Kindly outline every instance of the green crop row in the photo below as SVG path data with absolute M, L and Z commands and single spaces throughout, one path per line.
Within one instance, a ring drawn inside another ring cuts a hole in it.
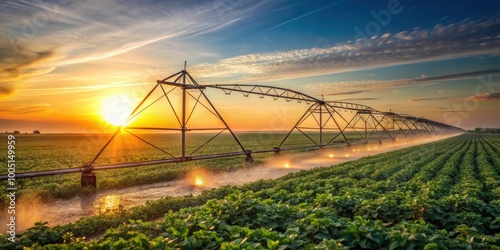
M 114 214 L 85 218 L 73 224 L 51 228 L 42 223 L 24 233 L 16 243 L 9 243 L 4 235 L 0 241 L 6 249 L 27 247 L 54 249 L 288 249 L 497 249 L 500 244 L 500 210 L 498 153 L 500 149 L 497 136 L 464 134 L 453 138 L 383 154 L 363 158 L 352 162 L 290 174 L 276 180 L 260 181 L 238 187 L 224 187 L 207 191 L 198 196 L 191 196 L 161 199 L 140 207 Z M 150 221 L 162 215 L 162 221 Z M 83 236 L 95 236 L 92 240 L 84 239 Z

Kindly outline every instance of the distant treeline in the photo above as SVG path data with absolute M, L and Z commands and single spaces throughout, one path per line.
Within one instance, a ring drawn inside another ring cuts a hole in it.
M 21 134 L 21 132 L 17 130 L 16 130 L 12 132 L 6 131 L 5 130 L 5 134 Z M 40 134 L 42 133 L 38 130 L 34 130 L 33 133 L 34 134 Z M 28 134 L 28 132 L 23 132 L 26 134 Z
M 476 133 L 493 133 L 500 134 L 500 128 L 475 128 L 473 132 Z

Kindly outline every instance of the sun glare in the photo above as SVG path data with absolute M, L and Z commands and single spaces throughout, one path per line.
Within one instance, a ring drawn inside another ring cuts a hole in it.
M 121 126 L 125 124 L 132 110 L 132 105 L 133 101 L 129 98 L 119 95 L 117 96 L 112 96 L 104 99 L 101 113 L 102 116 L 107 122 L 116 126 Z
M 202 186 L 204 183 L 202 177 L 198 176 L 196 176 L 195 181 L 195 185 L 198 186 Z
M 100 214 L 106 214 L 114 212 L 119 211 L 121 202 L 120 201 L 120 197 L 117 195 L 106 195 L 95 202 L 94 207 L 98 210 Z

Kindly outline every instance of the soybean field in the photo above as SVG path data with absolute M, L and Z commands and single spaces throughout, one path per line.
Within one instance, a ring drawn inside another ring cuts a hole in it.
M 459 136 L 431 143 L 368 157 L 330 167 L 325 167 L 289 174 L 277 180 L 259 181 L 238 187 L 228 186 L 206 191 L 197 196 L 168 197 L 116 214 L 84 218 L 75 223 L 51 228 L 42 223 L 24 233 L 16 243 L 9 243 L 4 235 L 0 242 L 6 248 L 14 248 L 19 245 L 50 248 L 95 249 L 177 249 L 415 249 L 497 249 L 500 244 L 500 136 L 464 134 Z M 93 236 L 93 240 L 86 240 L 82 237 Z M 153 220 L 161 216 L 161 220 Z

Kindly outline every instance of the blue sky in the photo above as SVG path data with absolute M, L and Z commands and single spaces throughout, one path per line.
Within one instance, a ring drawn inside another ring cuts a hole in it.
M 500 127 L 498 108 L 500 98 L 500 4 L 495 1 L 363 1 L 359 0 L 329 1 L 254 1 L 232 0 L 198 1 L 103 1 L 91 0 L 13 1 L 7 0 L 0 3 L 0 66 L 0 130 L 14 129 L 79 132 L 92 130 L 103 102 L 109 96 L 126 95 L 133 102 L 144 96 L 155 81 L 178 71 L 187 59 L 188 69 L 201 83 L 255 83 L 291 88 L 317 96 L 324 95 L 327 99 L 361 103 L 383 111 L 391 110 L 424 117 L 469 129 L 480 126 Z M 221 99 L 218 105 L 223 109 L 235 104 Z M 266 128 L 265 122 L 251 126 Z M 262 115 L 269 118 L 272 114 Z

